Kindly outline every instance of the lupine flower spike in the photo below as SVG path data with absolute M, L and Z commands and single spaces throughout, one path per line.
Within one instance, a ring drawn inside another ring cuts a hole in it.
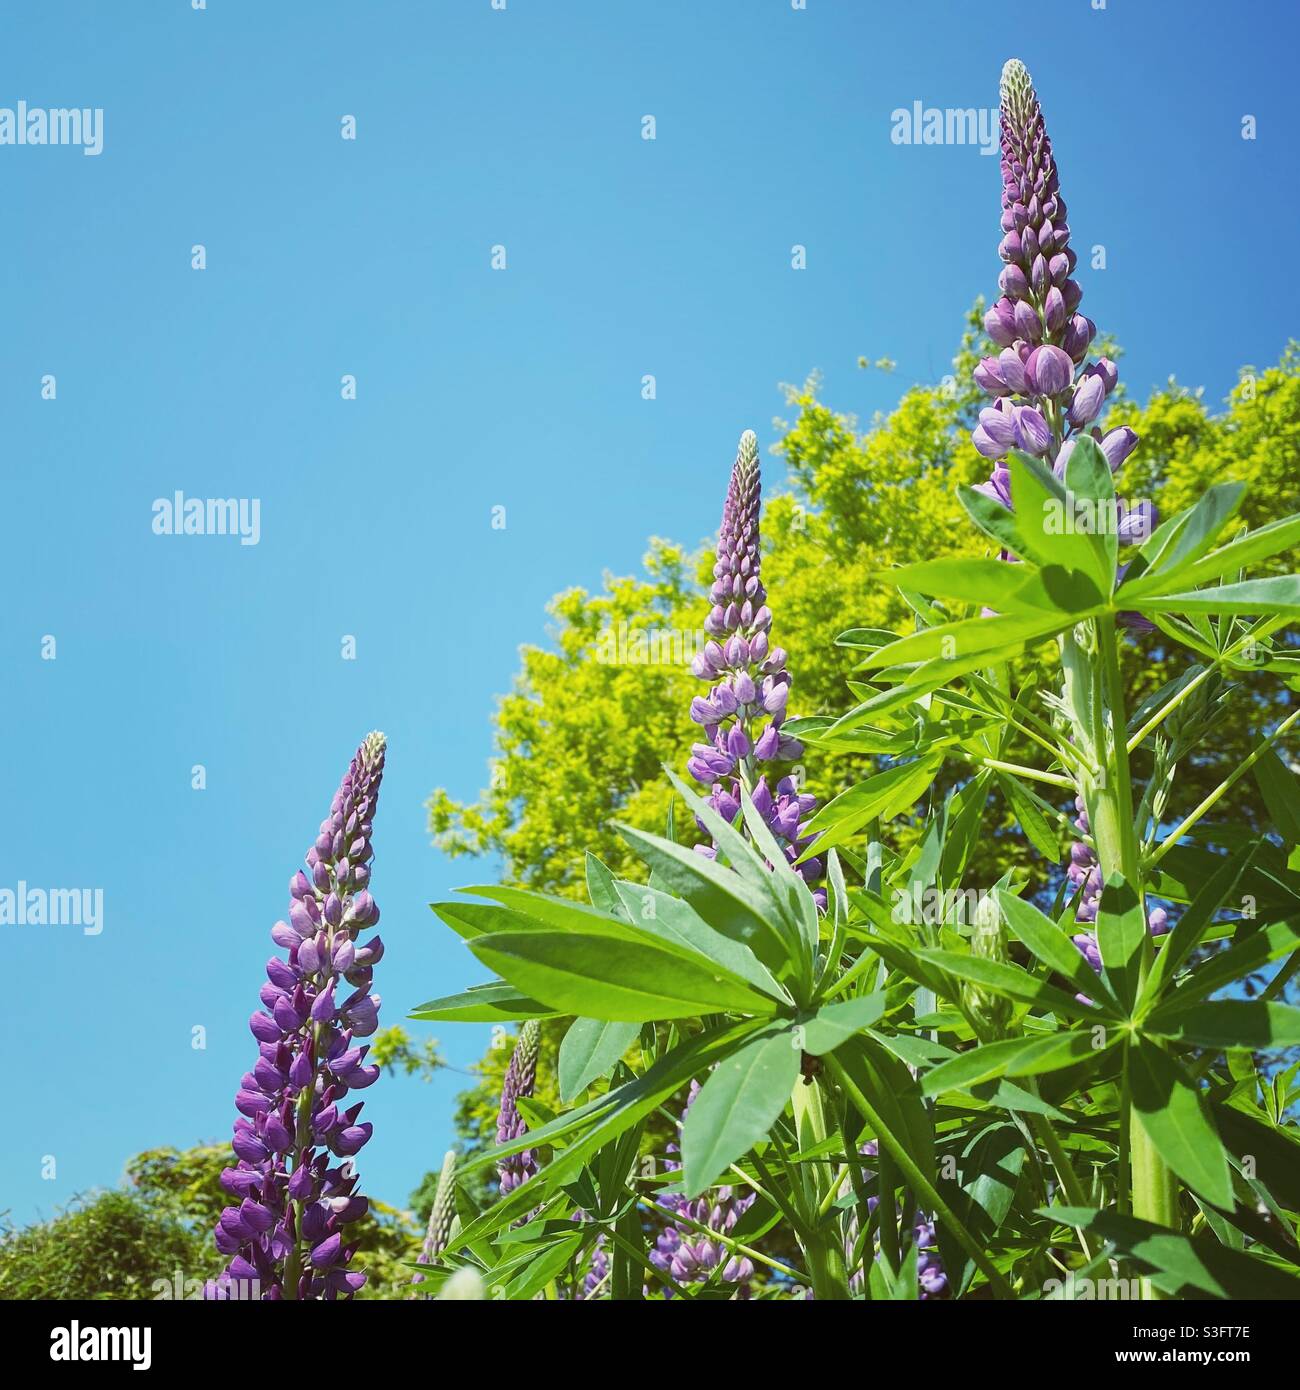
M 220 1181 L 236 1202 L 224 1208 L 215 1231 L 216 1247 L 230 1259 L 223 1274 L 204 1290 L 209 1298 L 246 1297 L 253 1286 L 264 1300 L 351 1298 L 365 1282 L 365 1274 L 348 1269 L 355 1249 L 347 1231 L 368 1209 L 367 1199 L 357 1194 L 352 1158 L 371 1137 L 372 1126 L 360 1120 L 361 1103 L 347 1104 L 349 1093 L 370 1086 L 379 1076 L 379 1066 L 364 1063 L 368 1047 L 354 1045 L 377 1030 L 379 997 L 371 993 L 373 967 L 384 954 L 379 936 L 360 941 L 361 932 L 379 922 L 379 910 L 369 891 L 372 827 L 385 760 L 385 736 L 372 732 L 356 752 L 301 869 L 291 878 L 288 920 L 275 923 L 271 938 L 287 955 L 268 960 L 261 1009 L 249 1018 L 259 1056 L 237 1092 L 233 1147 L 237 1163 L 223 1171 Z
M 517 1099 L 531 1096 L 535 1085 L 540 1043 L 540 1024 L 534 1018 L 523 1022 L 504 1080 L 497 1122 L 497 1143 L 505 1144 L 522 1137 L 527 1131 L 527 1125 L 518 1108 Z M 504 1196 L 538 1172 L 535 1153 L 530 1149 L 507 1156 L 499 1165 L 500 1191 Z
M 742 786 L 792 862 L 810 842 L 799 831 L 817 804 L 812 796 L 801 792 L 791 773 L 804 748 L 796 739 L 782 732 L 791 684 L 784 650 L 769 641 L 772 618 L 762 583 L 759 527 L 761 488 L 758 440 L 751 430 L 741 436 L 722 517 L 710 596 L 713 606 L 703 625 L 710 638 L 692 663 L 693 674 L 712 685 L 707 695 L 693 698 L 689 717 L 702 728 L 702 741 L 694 743 L 687 767 L 696 780 L 710 787 L 712 804 L 727 821 L 734 821 L 739 811 Z M 809 885 L 817 882 L 824 866 L 813 857 L 796 869 Z M 820 906 L 825 907 L 825 891 L 813 892 Z M 711 856 L 715 848 L 705 845 L 697 848 Z
M 456 1156 L 455 1150 L 448 1150 L 445 1155 L 421 1251 L 416 1263 L 427 1265 L 433 1262 L 448 1246 L 456 1216 L 455 1193 Z M 410 1282 L 414 1285 L 424 1282 L 424 1275 L 417 1271 Z
M 1083 292 L 1072 276 L 1076 264 L 1052 147 L 1030 75 L 1020 60 L 1006 62 L 1001 81 L 1002 222 L 1000 298 L 985 317 L 985 331 L 1002 352 L 982 360 L 974 372 L 975 380 L 995 404 L 981 411 L 972 439 L 979 452 L 995 461 L 991 478 L 977 489 L 1011 507 L 1010 472 L 1005 460 L 1012 447 L 1043 458 L 1061 478 L 1076 440 L 1089 430 L 1115 473 L 1136 447 L 1139 437 L 1125 425 L 1103 432 L 1094 424 L 1119 380 L 1115 364 L 1104 358 L 1083 366 L 1097 326 L 1078 311 Z M 1095 853 L 1081 840 L 1072 845 L 1068 877 L 1080 894 L 1077 918 L 1084 925 L 1095 921 L 1101 890 L 1101 876 Z M 1115 517 L 1116 532 L 1122 547 L 1143 543 L 1158 524 L 1154 506 L 1144 501 Z M 1074 937 L 1076 946 L 1095 969 L 1101 970 L 1096 940 L 1085 930 Z M 1148 917 L 1153 935 L 1168 930 L 1167 913 L 1158 907 Z M 1137 615 L 1120 615 L 1129 627 L 1149 630 L 1152 624 Z M 1089 832 L 1082 798 L 1077 805 L 1081 833 Z
M 986 332 L 1002 352 L 982 360 L 975 370 L 975 381 L 995 403 L 981 412 L 972 440 L 980 453 L 996 461 L 990 480 L 979 489 L 1010 507 L 1010 477 L 1005 460 L 1012 447 L 1048 460 L 1061 476 L 1075 437 L 1089 428 L 1115 472 L 1138 443 L 1132 430 L 1121 426 L 1102 434 L 1094 425 L 1119 378 L 1115 364 L 1104 358 L 1084 366 L 1097 326 L 1079 311 L 1083 291 L 1072 275 L 1077 263 L 1051 143 L 1028 70 L 1015 58 L 1003 68 L 1001 87 L 1002 221 L 1000 297 L 984 318 Z M 1140 518 L 1130 520 L 1122 540 L 1144 539 L 1139 533 L 1154 524 L 1154 516 L 1145 508 Z

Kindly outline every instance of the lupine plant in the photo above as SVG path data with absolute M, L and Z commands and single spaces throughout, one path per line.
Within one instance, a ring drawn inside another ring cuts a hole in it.
M 384 734 L 372 732 L 357 750 L 300 869 L 290 878 L 288 919 L 275 922 L 270 937 L 284 953 L 268 960 L 260 1008 L 248 1020 L 259 1054 L 235 1096 L 234 1165 L 223 1170 L 221 1182 L 232 1198 L 214 1231 L 218 1250 L 230 1259 L 222 1275 L 208 1286 L 209 1297 L 250 1297 L 254 1287 L 265 1300 L 350 1298 L 365 1284 L 366 1274 L 348 1268 L 354 1252 L 347 1228 L 368 1212 L 368 1200 L 358 1193 L 352 1158 L 369 1140 L 373 1127 L 359 1118 L 363 1102 L 346 1103 L 350 1093 L 372 1085 L 380 1068 L 365 1061 L 368 1046 L 358 1042 L 376 1030 L 380 997 L 371 993 L 373 966 L 383 957 L 382 939 L 359 934 L 379 921 L 379 909 L 369 891 L 373 822 L 385 758 Z
M 1087 1299 L 1100 1279 L 1140 1297 L 1300 1297 L 1300 1146 L 1292 1120 L 1300 1012 L 1282 999 L 1300 967 L 1300 785 L 1279 750 L 1300 709 L 1261 732 L 1243 763 L 1193 806 L 1179 806 L 1179 774 L 1227 717 L 1250 719 L 1255 681 L 1300 691 L 1300 663 L 1283 630 L 1300 614 L 1300 576 L 1275 573 L 1300 536 L 1300 516 L 1248 531 L 1233 526 L 1243 489 L 1226 481 L 1163 521 L 1147 499 L 1117 497 L 1115 474 L 1141 444 L 1132 430 L 1101 423 L 1118 374 L 1109 359 L 1088 360 L 1097 329 L 1084 315 L 1056 158 L 1029 73 L 1013 60 L 1001 78 L 1001 291 L 984 324 L 993 348 L 974 373 L 989 398 L 972 437 L 992 475 L 959 497 L 986 554 L 922 562 L 880 575 L 906 599 L 912 631 L 851 628 L 841 637 L 851 709 L 793 716 L 791 661 L 769 638 L 775 620 L 762 584 L 757 440 L 744 434 L 727 493 L 696 676 L 710 685 L 689 710 L 698 734 L 684 766 L 707 797 L 667 768 L 678 799 L 664 834 L 620 826 L 646 873 L 623 879 L 589 856 L 586 904 L 521 888 L 483 886 L 433 908 L 497 978 L 417 1009 L 415 1018 L 522 1024 L 521 1048 L 539 1027 L 561 1029 L 558 1113 L 531 1100 L 512 1066 L 496 1145 L 464 1165 L 502 1170 L 501 1198 L 466 1218 L 438 1257 L 438 1278 L 472 1270 L 502 1298 Z M 1182 671 L 1130 712 L 1120 672 L 1153 645 L 1186 654 Z M 996 884 L 966 880 L 974 846 L 1010 813 L 1023 852 Z M 805 746 L 832 771 L 847 754 L 873 769 L 820 807 L 800 781 Z M 1247 776 L 1255 781 L 1272 826 L 1258 833 L 1212 819 L 1225 793 Z

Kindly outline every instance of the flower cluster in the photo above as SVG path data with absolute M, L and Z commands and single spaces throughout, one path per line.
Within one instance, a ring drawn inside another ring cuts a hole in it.
M 712 804 L 729 823 L 739 814 L 741 788 L 747 793 L 792 862 L 810 843 L 799 831 L 815 807 L 815 798 L 800 791 L 790 767 L 803 753 L 800 742 L 782 731 L 791 683 L 784 650 L 770 643 L 771 614 L 762 583 L 759 526 L 761 487 L 758 442 L 752 430 L 741 436 L 722 517 L 710 596 L 713 605 L 704 625 L 710 638 L 691 664 L 695 676 L 712 684 L 708 694 L 692 699 L 689 717 L 702 728 L 703 740 L 694 744 L 687 768 L 696 780 L 710 787 Z M 824 870 L 819 858 L 810 858 L 796 869 L 809 884 L 817 882 Z M 824 908 L 826 893 L 818 888 L 814 895 Z M 712 847 L 700 846 L 701 853 L 714 854 Z
M 727 1246 L 691 1226 L 681 1229 L 670 1223 L 660 1233 L 648 1257 L 651 1263 L 680 1284 L 706 1282 L 721 1265 L 721 1281 L 737 1285 L 742 1296 L 754 1274 L 753 1264 L 746 1256 L 728 1255 Z M 712 1232 L 730 1235 L 740 1218 L 756 1201 L 756 1194 L 738 1195 L 730 1185 L 723 1185 L 695 1199 L 672 1193 L 660 1193 L 656 1203 L 670 1216 L 688 1220 Z M 692 1081 L 678 1130 L 700 1090 L 699 1082 Z M 680 1171 L 680 1162 L 669 1157 L 665 1162 L 667 1171 Z M 669 1144 L 669 1153 L 679 1152 L 677 1144 Z
M 540 1044 L 540 1024 L 533 1018 L 523 1023 L 504 1078 L 498 1115 L 496 1136 L 498 1144 L 507 1144 L 526 1135 L 528 1127 L 518 1108 L 518 1098 L 531 1096 L 535 1085 Z M 504 1196 L 538 1172 L 535 1152 L 526 1149 L 505 1158 L 498 1166 L 500 1191 Z
M 1084 366 L 1097 326 L 1078 310 L 1083 291 L 1072 275 L 1077 263 L 1049 137 L 1028 72 L 1017 59 L 1004 66 L 1001 86 L 1002 222 L 1000 297 L 985 316 L 985 330 L 1001 353 L 981 360 L 973 376 L 994 404 L 981 412 L 971 439 L 981 454 L 998 462 L 984 491 L 1010 507 L 1009 473 L 1003 460 L 1012 448 L 1049 460 L 1061 474 L 1074 436 L 1094 425 L 1119 378 L 1116 366 L 1106 357 Z M 1118 469 L 1138 441 L 1132 430 L 1121 426 L 1103 435 L 1094 431 L 1113 472 Z
M 264 1008 L 251 1015 L 250 1028 L 258 1044 L 258 1059 L 240 1083 L 232 1146 L 238 1163 L 222 1171 L 221 1182 L 237 1203 L 224 1208 L 215 1231 L 216 1246 L 230 1263 L 207 1290 L 208 1297 L 226 1298 L 232 1286 L 258 1286 L 263 1300 L 352 1297 L 367 1277 L 347 1268 L 355 1250 L 346 1229 L 368 1211 L 367 1199 L 357 1194 L 352 1158 L 371 1137 L 372 1125 L 360 1121 L 361 1103 L 345 1105 L 349 1093 L 372 1085 L 380 1068 L 364 1063 L 368 1047 L 353 1044 L 377 1030 L 379 997 L 371 993 L 373 967 L 384 954 L 378 935 L 361 944 L 359 934 L 379 921 L 379 910 L 369 892 L 372 828 L 385 757 L 385 736 L 372 732 L 357 751 L 301 870 L 291 878 L 288 921 L 277 921 L 270 936 L 288 955 L 270 958 L 260 996 Z

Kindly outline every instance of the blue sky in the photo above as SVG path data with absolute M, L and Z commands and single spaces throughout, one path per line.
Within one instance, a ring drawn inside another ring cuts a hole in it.
M 967 305 L 997 280 L 998 163 L 971 146 L 895 146 L 889 137 L 895 108 L 994 106 L 1003 59 L 1024 58 L 1043 98 L 1083 265 L 1084 309 L 1125 344 L 1124 379 L 1140 396 L 1172 374 L 1221 400 L 1242 363 L 1274 362 L 1298 323 L 1288 254 L 1297 230 L 1294 8 L 1284 4 L 1051 0 L 1024 29 L 967 3 L 752 0 L 509 0 L 343 3 L 62 3 L 0 17 L 0 105 L 102 107 L 104 150 L 1 146 L 0 475 L 4 508 L 0 887 L 102 887 L 105 930 L 1 925 L 7 980 L 3 1016 L 9 1122 L 0 1138 L 0 1205 L 21 1221 L 118 1176 L 134 1151 L 227 1136 L 273 921 L 353 749 L 372 726 L 390 737 L 373 876 L 388 953 L 376 976 L 386 1022 L 482 974 L 424 904 L 492 869 L 448 863 L 428 844 L 422 802 L 437 783 L 470 797 L 485 779 L 494 696 L 509 686 L 519 644 L 545 640 L 545 603 L 557 590 L 635 568 L 650 533 L 698 542 L 714 528 L 737 433 L 751 425 L 769 446 L 782 383 L 822 368 L 828 402 L 863 417 L 946 370 Z M 367 1191 L 399 1203 L 442 1155 L 462 1077 L 448 1072 L 431 1085 L 385 1078 L 366 1097 L 376 1132 L 360 1163 Z M 152 503 L 175 494 L 259 499 L 261 540 L 154 535 Z M 482 1051 L 484 1029 L 445 1026 L 440 1041 L 459 1066 Z M 894 377 L 858 371 L 858 355 L 893 357 Z M 1101 243 L 1108 268 L 1089 273 L 1087 247 Z

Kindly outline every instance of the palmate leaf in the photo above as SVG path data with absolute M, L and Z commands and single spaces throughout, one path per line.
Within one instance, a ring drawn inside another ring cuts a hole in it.
M 1132 1102 L 1151 1141 L 1169 1168 L 1199 1195 L 1220 1208 L 1230 1208 L 1234 1200 L 1230 1171 L 1224 1151 L 1201 1094 L 1180 1065 L 1154 1044 L 1139 1038 L 1127 1051 L 1128 1078 Z
M 791 1027 L 773 1027 L 753 1036 L 716 1065 L 694 1100 L 682 1126 L 683 1191 L 692 1198 L 713 1184 L 729 1167 L 765 1137 L 786 1106 L 799 1074 L 801 1056 Z
M 1106 1241 L 1114 1252 L 1136 1262 L 1140 1272 L 1165 1293 L 1183 1298 L 1290 1300 L 1300 1298 L 1300 1278 L 1244 1252 L 1232 1250 L 1207 1235 L 1193 1239 L 1162 1227 L 1108 1210 L 1066 1207 L 1040 1208 L 1041 1214 L 1074 1229 L 1081 1229 Z
M 615 821 L 613 826 L 652 871 L 656 882 L 665 890 L 689 903 L 703 920 L 716 931 L 749 947 L 779 981 L 794 972 L 799 961 L 789 934 L 776 913 L 770 890 L 748 881 L 733 870 L 673 842 Z
M 558 1053 L 558 1078 L 561 1101 L 569 1103 L 596 1079 L 607 1074 L 625 1054 L 639 1035 L 641 1025 L 624 1022 L 610 1022 L 589 1018 L 576 1018 L 567 1030 Z
M 1074 499 L 1064 483 L 1041 461 L 1020 451 L 1013 451 L 1008 460 L 1012 502 L 1021 532 L 1033 549 L 1046 551 L 1050 563 L 1078 573 L 1080 577 L 1091 581 L 1092 593 L 1085 606 L 1090 606 L 1111 593 L 1114 582 L 1114 563 L 1102 538 L 1071 526 L 1067 519 L 1072 513 Z M 1084 499 L 1097 489 L 1085 486 Z M 1080 471 L 1090 475 L 1091 471 L 1086 468 Z
M 615 885 L 619 902 L 629 920 L 643 930 L 713 961 L 731 977 L 744 981 L 780 1003 L 791 1004 L 791 997 L 747 947 L 721 934 L 705 923 L 688 903 L 656 887 L 619 880 Z

